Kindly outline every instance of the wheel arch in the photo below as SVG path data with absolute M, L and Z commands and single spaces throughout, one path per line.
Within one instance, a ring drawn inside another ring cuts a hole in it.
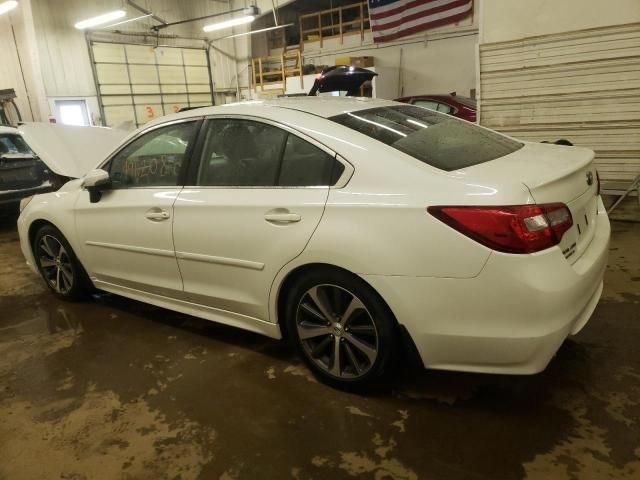
M 28 228 L 28 234 L 29 244 L 33 253 L 33 245 L 35 238 L 37 232 L 44 226 L 49 225 L 61 231 L 55 224 L 48 220 L 41 218 L 39 218 L 33 221 L 32 221 Z
M 372 285 L 359 275 L 347 269 L 333 264 L 320 262 L 312 262 L 299 265 L 287 272 L 281 282 L 279 282 L 276 293 L 275 306 L 275 314 L 274 323 L 277 323 L 280 328 L 283 338 L 288 339 L 289 335 L 286 322 L 283 320 L 287 297 L 292 287 L 301 277 L 310 272 L 320 269 L 332 270 L 342 272 L 356 277 L 367 285 L 371 290 L 381 301 L 388 311 L 395 324 L 400 326 L 396 316 L 388 303 L 384 298 Z
M 30 249 L 32 254 L 35 255 L 33 246 L 36 234 L 44 226 L 51 226 L 59 231 L 64 237 L 71 247 L 75 256 L 83 267 L 84 269 L 84 262 L 79 251 L 78 245 L 76 244 L 75 239 L 71 237 L 65 229 L 60 227 L 59 222 L 52 221 L 52 220 L 43 216 L 39 216 L 29 223 L 27 231 Z

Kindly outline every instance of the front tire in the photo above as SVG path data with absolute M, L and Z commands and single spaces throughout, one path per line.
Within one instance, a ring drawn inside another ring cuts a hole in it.
M 93 288 L 89 278 L 63 234 L 56 228 L 51 225 L 45 225 L 38 230 L 34 238 L 32 247 L 37 267 L 46 284 L 55 296 L 64 300 L 75 301 L 85 299 Z
M 289 293 L 286 308 L 287 329 L 304 361 L 319 379 L 338 388 L 360 387 L 374 383 L 392 371 L 398 351 L 398 334 L 396 321 L 387 306 L 371 287 L 358 277 L 347 272 L 327 268 L 323 268 L 306 275 L 295 284 Z

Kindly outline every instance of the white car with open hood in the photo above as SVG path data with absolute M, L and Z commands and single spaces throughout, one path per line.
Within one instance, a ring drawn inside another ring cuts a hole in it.
M 600 298 L 611 230 L 600 196 L 593 151 L 582 148 L 526 143 L 452 117 L 410 105 L 383 100 L 307 97 L 244 103 L 192 110 L 158 119 L 129 136 L 90 173 L 55 192 L 37 196 L 25 204 L 18 222 L 24 256 L 57 296 L 75 300 L 95 288 L 277 338 L 289 337 L 316 375 L 335 385 L 360 385 L 389 373 L 402 354 L 415 353 L 426 368 L 529 375 L 545 368 L 567 336 L 577 333 L 587 322 Z

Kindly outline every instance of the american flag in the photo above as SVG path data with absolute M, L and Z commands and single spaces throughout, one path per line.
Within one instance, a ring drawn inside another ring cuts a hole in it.
M 473 5 L 473 0 L 368 0 L 371 26 L 374 42 L 380 42 L 391 41 L 401 37 L 458 21 L 469 15 L 472 11 Z

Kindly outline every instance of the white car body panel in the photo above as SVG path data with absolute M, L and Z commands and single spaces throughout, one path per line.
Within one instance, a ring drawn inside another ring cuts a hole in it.
M 79 195 L 75 206 L 76 232 L 85 260 L 84 266 L 96 281 L 111 283 L 166 296 L 174 296 L 182 293 L 182 282 L 175 257 L 172 234 L 172 214 L 173 204 L 180 190 L 178 187 L 172 189 L 164 188 L 124 189 L 104 192 L 100 202 L 90 204 L 88 194 Z M 147 220 L 146 214 L 164 211 L 169 215 L 167 221 Z
M 100 202 L 91 205 L 79 182 L 70 182 L 58 192 L 37 196 L 22 213 L 19 222 L 22 249 L 28 262 L 33 265 L 28 229 L 38 220 L 50 221 L 64 233 L 97 287 L 149 303 L 280 338 L 278 299 L 287 276 L 297 269 L 312 264 L 328 264 L 353 272 L 368 282 L 387 303 L 400 324 L 408 330 L 426 367 L 501 373 L 533 373 L 544 368 L 566 336 L 580 331 L 595 307 L 601 291 L 610 230 L 608 218 L 595 189 L 585 183 L 584 173 L 592 168 L 593 153 L 583 149 L 531 144 L 505 157 L 471 167 L 449 172 L 434 168 L 369 137 L 323 118 L 347 111 L 399 104 L 386 101 L 320 97 L 227 105 L 185 112 L 155 120 L 145 128 L 180 119 L 220 116 L 261 119 L 309 137 L 340 156 L 354 168 L 347 184 L 328 188 L 250 188 L 206 187 L 146 188 L 105 192 Z M 518 255 L 498 253 L 453 230 L 425 211 L 431 205 L 520 205 L 559 201 L 568 204 L 576 223 L 559 245 L 534 254 Z M 271 212 L 301 215 L 301 221 L 276 226 L 264 217 Z M 171 217 L 162 222 L 152 222 L 144 216 L 152 207 L 165 210 Z M 565 242 L 577 244 L 569 253 Z
M 18 132 L 32 149 L 51 170 L 60 175 L 73 178 L 79 178 L 92 169 L 116 148 L 128 133 L 123 130 L 100 127 L 89 127 L 60 125 L 44 123 L 24 123 L 18 128 Z
M 230 311 L 269 322 L 268 302 L 271 285 L 279 270 L 303 251 L 321 219 L 329 188 L 283 188 L 273 189 L 251 188 L 242 189 L 186 187 L 178 196 L 175 206 L 174 238 L 177 260 L 184 283 L 184 292 L 188 301 Z M 297 215 L 300 220 L 289 223 L 267 220 L 268 215 L 277 216 Z

